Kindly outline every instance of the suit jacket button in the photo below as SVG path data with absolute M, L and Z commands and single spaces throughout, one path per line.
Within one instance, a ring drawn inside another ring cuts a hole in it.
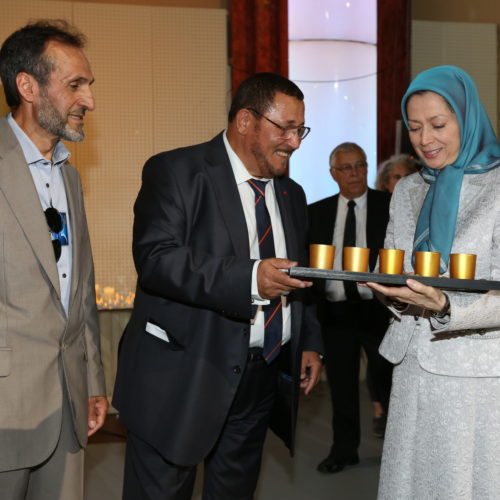
M 238 374 L 242 373 L 241 372 L 241 369 L 239 365 L 235 365 L 233 368 L 233 373 Z

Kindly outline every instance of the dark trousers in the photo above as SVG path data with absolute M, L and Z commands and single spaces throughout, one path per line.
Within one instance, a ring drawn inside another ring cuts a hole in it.
M 375 300 L 369 300 L 356 303 L 342 302 L 325 304 L 323 323 L 323 336 L 325 351 L 324 358 L 330 390 L 333 410 L 333 443 L 330 455 L 338 459 L 347 458 L 356 454 L 360 443 L 359 375 L 361 347 L 366 353 L 372 382 L 383 406 L 387 410 L 390 392 L 392 365 L 377 352 L 388 323 L 388 315 L 384 307 Z
M 261 464 L 262 450 L 267 430 L 270 413 L 274 403 L 277 381 L 277 362 L 267 365 L 260 354 L 252 349 L 236 395 L 221 434 L 214 448 L 205 460 L 204 469 L 203 500 L 251 500 L 256 487 Z M 197 467 L 180 467 L 166 460 L 150 445 L 130 433 L 127 439 L 123 500 L 189 500 L 192 495 Z

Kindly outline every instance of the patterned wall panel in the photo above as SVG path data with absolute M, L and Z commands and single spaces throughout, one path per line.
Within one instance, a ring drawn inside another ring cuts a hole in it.
M 490 117 L 493 127 L 497 130 L 497 99 L 498 79 L 497 56 L 497 24 L 426 21 L 412 21 L 412 73 L 413 77 L 421 71 L 433 66 L 447 64 L 459 66 L 469 73 L 477 85 L 481 99 Z
M 96 79 L 93 87 L 96 103 L 96 110 L 88 116 L 87 140 L 76 145 L 77 164 L 82 176 L 88 216 L 95 258 L 96 280 L 100 287 L 112 286 L 122 295 L 134 287 L 135 273 L 131 255 L 132 216 L 133 203 L 139 187 L 141 167 L 144 161 L 153 151 L 153 131 L 151 90 L 151 9 L 135 6 L 120 6 L 105 4 L 74 3 L 74 15 L 80 28 L 90 38 L 87 52 Z
M 213 136 L 225 126 L 227 113 L 228 83 L 228 73 L 226 69 L 226 15 L 224 10 L 209 9 L 154 8 L 152 22 L 152 58 L 154 62 L 152 89 L 155 104 L 154 115 L 154 148 L 159 151 L 205 141 Z

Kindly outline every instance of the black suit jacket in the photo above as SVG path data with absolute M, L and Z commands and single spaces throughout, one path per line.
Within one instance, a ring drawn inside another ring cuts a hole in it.
M 367 245 L 370 250 L 369 269 L 373 271 L 377 262 L 379 249 L 384 248 L 384 240 L 389 217 L 390 193 L 368 189 L 367 198 L 366 239 Z M 309 219 L 310 225 L 308 239 L 310 244 L 332 244 L 336 218 L 339 195 L 337 194 L 309 205 Z M 380 326 L 381 331 L 385 331 L 389 315 L 385 307 L 380 306 L 377 310 L 377 322 Z M 318 308 L 321 316 L 323 308 L 325 282 L 323 280 L 315 285 L 318 296 Z M 337 253 L 343 249 L 336 249 Z
M 247 359 L 251 319 L 253 315 L 251 300 L 251 275 L 254 262 L 249 256 L 248 234 L 243 209 L 221 133 L 210 142 L 155 155 L 144 166 L 142 186 L 135 204 L 133 255 L 138 274 L 137 294 L 131 319 L 122 338 L 113 403 L 128 429 L 156 448 L 166 459 L 180 465 L 191 465 L 200 462 L 213 447 L 221 431 L 238 386 Z M 321 337 L 313 306 L 304 306 L 304 291 L 298 290 L 289 295 L 292 305 L 291 328 L 292 372 L 296 382 L 289 386 L 290 413 L 281 417 L 290 422 L 286 439 L 291 444 L 296 416 L 301 350 L 321 351 Z M 275 190 L 284 228 L 288 257 L 304 264 L 306 259 L 307 206 L 302 188 L 288 177 L 274 179 Z M 164 330 L 170 341 L 162 340 L 144 331 L 148 322 Z

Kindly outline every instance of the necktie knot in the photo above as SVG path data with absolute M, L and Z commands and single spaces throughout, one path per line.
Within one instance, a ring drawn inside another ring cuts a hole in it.
M 356 202 L 353 200 L 349 200 L 347 204 L 349 209 L 354 208 L 356 206 Z
M 248 182 L 249 184 L 252 188 L 255 194 L 256 198 L 256 201 L 260 197 L 265 198 L 265 194 L 266 184 L 268 183 L 267 179 L 266 181 L 254 179 L 249 179 Z

